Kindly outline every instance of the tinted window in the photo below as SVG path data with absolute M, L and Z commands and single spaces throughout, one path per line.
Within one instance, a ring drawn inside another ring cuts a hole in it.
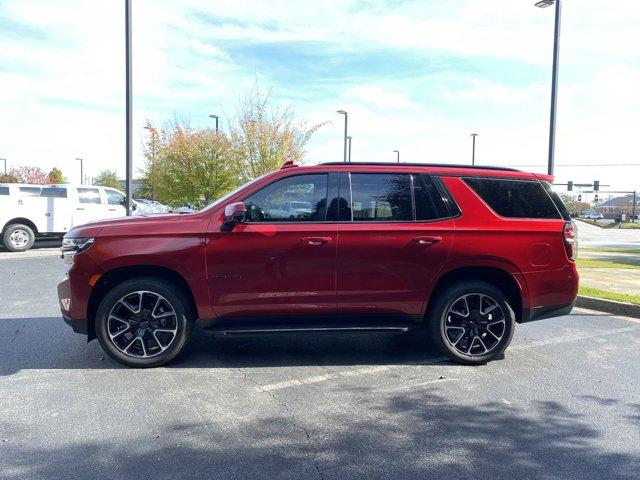
M 248 221 L 256 222 L 324 221 L 326 212 L 327 184 L 327 174 L 310 174 L 289 177 L 276 181 L 245 199 Z
M 77 188 L 78 194 L 79 203 L 90 204 L 101 204 L 100 199 L 99 190 L 96 188 Z
M 554 203 L 557 208 L 561 214 L 564 220 L 571 221 L 571 217 L 564 203 L 558 193 L 554 191 L 550 183 L 546 181 L 541 181 L 542 184 Z
M 463 179 L 495 212 L 504 217 L 521 218 L 560 218 L 559 212 L 542 185 L 537 181 L 510 180 L 500 179 L 474 178 L 467 177 Z
M 124 204 L 125 196 L 121 193 L 114 190 L 105 190 L 107 196 L 108 204 L 113 205 L 122 205 Z
M 440 218 L 450 217 L 451 215 L 446 205 L 445 200 L 429 175 L 425 174 L 420 174 L 413 177 L 416 220 L 434 220 Z
M 27 196 L 38 196 L 40 195 L 41 187 L 19 187 L 19 190 L 22 195 Z
M 351 177 L 352 203 L 352 215 L 354 221 L 413 221 L 411 193 L 411 185 L 410 174 L 365 174 L 353 173 Z
M 66 188 L 48 187 L 43 187 L 40 196 L 42 197 L 65 198 L 67 198 L 67 192 Z
M 9 187 L 4 186 L 0 186 L 0 195 L 9 195 Z

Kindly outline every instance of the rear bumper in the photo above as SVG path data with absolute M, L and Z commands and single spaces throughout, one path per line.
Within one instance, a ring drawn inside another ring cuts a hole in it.
M 87 323 L 86 319 L 72 319 L 64 315 L 62 317 L 65 323 L 71 327 L 75 333 L 87 335 L 88 334 Z
M 567 304 L 538 307 L 527 309 L 523 309 L 521 323 L 524 323 L 539 320 L 556 317 L 567 315 L 571 312 L 575 303 L 575 301 Z

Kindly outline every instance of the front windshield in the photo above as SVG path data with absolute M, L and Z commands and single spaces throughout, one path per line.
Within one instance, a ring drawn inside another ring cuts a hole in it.
M 199 211 L 203 212 L 216 206 L 224 202 L 230 198 L 243 189 L 250 186 L 257 182 L 271 173 L 271 172 L 260 176 L 241 185 L 228 193 L 222 197 L 210 203 L 201 210 Z

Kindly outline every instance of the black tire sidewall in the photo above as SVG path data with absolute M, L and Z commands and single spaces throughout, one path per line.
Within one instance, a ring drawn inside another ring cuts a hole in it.
M 188 312 L 185 296 L 181 289 L 167 281 L 153 278 L 136 278 L 119 284 L 107 293 L 101 302 L 97 310 L 95 320 L 95 330 L 97 338 L 102 348 L 110 357 L 126 366 L 140 368 L 157 367 L 171 361 L 180 354 L 185 347 L 190 337 L 193 322 Z M 109 337 L 107 330 L 107 318 L 114 304 L 125 294 L 139 290 L 143 290 L 158 293 L 171 303 L 176 312 L 178 327 L 178 331 L 172 344 L 163 352 L 150 358 L 137 358 L 128 356 L 116 348 Z
M 478 365 L 487 363 L 503 353 L 510 343 L 515 329 L 515 314 L 509 303 L 506 295 L 499 289 L 488 283 L 480 281 L 465 281 L 451 287 L 440 293 L 433 306 L 429 323 L 429 333 L 432 340 L 441 351 L 455 362 L 470 365 Z M 444 336 L 443 324 L 446 320 L 446 313 L 453 302 L 463 295 L 471 293 L 481 293 L 489 296 L 498 302 L 505 315 L 505 333 L 497 348 L 487 354 L 479 356 L 470 356 L 462 354 L 452 347 Z
M 23 252 L 28 250 L 34 245 L 35 241 L 35 234 L 33 230 L 28 226 L 23 224 L 13 224 L 5 229 L 3 236 L 3 243 L 5 247 L 10 251 L 15 252 Z M 9 239 L 11 235 L 14 231 L 20 229 L 26 231 L 29 236 L 29 240 L 26 246 L 24 247 L 17 248 L 11 245 Z

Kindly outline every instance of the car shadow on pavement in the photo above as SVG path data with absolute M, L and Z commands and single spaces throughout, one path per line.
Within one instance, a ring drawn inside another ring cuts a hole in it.
M 424 332 L 417 331 L 404 334 L 376 333 L 339 334 L 325 333 L 269 334 L 226 337 L 209 337 L 201 329 L 195 328 L 186 350 L 166 368 L 248 368 L 270 366 L 351 365 L 396 365 L 409 363 L 427 364 L 446 360 L 431 345 Z M 86 336 L 75 334 L 57 317 L 37 317 L 33 318 L 10 318 L 0 319 L 0 375 L 10 375 L 21 370 L 54 369 L 100 369 L 127 368 L 113 360 L 103 351 L 96 340 L 86 343 Z
M 271 404 L 259 411 L 233 416 L 234 421 L 225 423 L 219 416 L 196 422 L 179 422 L 180 410 L 166 423 L 127 429 L 78 440 L 63 438 L 57 446 L 45 447 L 31 441 L 38 432 L 15 426 L 9 418 L 0 421 L 4 442 L 0 446 L 0 477 L 4 479 L 45 478 L 49 480 L 75 478 L 153 478 L 159 480 L 179 478 L 310 479 L 491 479 L 636 479 L 640 461 L 631 449 L 614 452 L 599 447 L 598 432 L 589 424 L 590 416 L 570 411 L 557 402 L 528 402 L 526 407 L 509 407 L 496 403 L 467 404 L 464 400 L 448 400 L 435 389 L 431 392 L 406 392 L 390 396 L 371 396 L 362 404 L 331 408 L 322 397 L 306 397 L 307 407 L 319 410 L 320 415 L 307 416 L 302 404 L 275 396 Z

